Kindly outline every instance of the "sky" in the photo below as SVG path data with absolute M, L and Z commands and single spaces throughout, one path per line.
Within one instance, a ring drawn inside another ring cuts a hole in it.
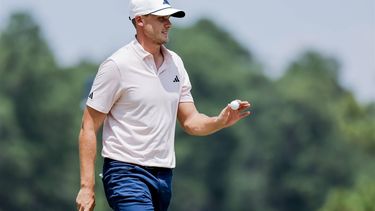
M 245 48 L 249 49 L 264 66 L 267 74 L 275 78 L 279 77 L 288 65 L 307 49 L 314 49 L 324 54 L 338 59 L 341 64 L 340 82 L 348 89 L 354 92 L 358 100 L 365 102 L 375 101 L 375 0 L 282 0 L 271 0 L 253 1 L 249 0 L 213 1 L 191 0 L 169 0 L 173 7 L 183 9 L 186 13 L 186 17 L 182 19 L 173 19 L 172 23 L 177 26 L 184 27 L 193 24 L 202 17 L 210 18 L 219 26 L 234 36 Z M 29 11 L 40 25 L 44 36 L 47 40 L 61 65 L 66 66 L 74 65 L 83 59 L 88 59 L 99 63 L 116 50 L 134 38 L 134 30 L 128 18 L 128 0 L 66 0 L 62 1 L 46 0 L 0 0 L 0 30 L 4 28 L 11 13 L 18 11 Z

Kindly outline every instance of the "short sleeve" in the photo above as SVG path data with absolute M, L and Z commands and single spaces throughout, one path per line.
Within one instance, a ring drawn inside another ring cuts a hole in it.
M 90 93 L 87 100 L 86 105 L 100 112 L 104 113 L 108 113 L 112 107 L 115 102 L 117 101 L 121 94 L 121 76 L 118 67 L 114 61 L 110 60 L 107 60 L 101 64 L 98 71 L 93 83 Z
M 192 87 L 190 82 L 188 74 L 186 70 L 182 64 L 182 69 L 183 69 L 182 73 L 183 77 L 181 93 L 180 98 L 180 102 L 194 102 L 191 92 Z

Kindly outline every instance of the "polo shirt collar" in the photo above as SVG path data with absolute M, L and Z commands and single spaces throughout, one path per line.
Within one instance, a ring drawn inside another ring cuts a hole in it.
M 143 47 L 138 41 L 139 40 L 135 39 L 134 40 L 132 44 L 135 51 L 140 57 L 144 59 L 149 56 L 151 56 L 151 53 L 147 52 Z M 171 57 L 171 55 L 167 48 L 163 45 L 161 46 L 161 50 L 165 58 L 167 57 Z

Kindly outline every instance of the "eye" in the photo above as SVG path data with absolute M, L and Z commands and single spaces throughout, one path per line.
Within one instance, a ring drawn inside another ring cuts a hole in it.
M 161 16 L 163 17 L 159 17 L 158 20 L 158 21 L 163 22 L 169 20 L 169 17 L 171 16 Z

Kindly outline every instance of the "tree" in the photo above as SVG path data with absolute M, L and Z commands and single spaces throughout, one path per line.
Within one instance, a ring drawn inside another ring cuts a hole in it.
M 37 210 L 50 210 L 52 206 L 56 209 L 69 210 L 74 197 L 70 196 L 72 184 L 71 175 L 77 175 L 78 171 L 72 172 L 65 172 L 72 164 L 66 162 L 72 151 L 72 139 L 76 131 L 71 130 L 71 126 L 76 125 L 74 116 L 79 105 L 80 96 L 74 101 L 74 87 L 70 81 L 72 76 L 63 71 L 59 70 L 52 53 L 41 34 L 40 28 L 29 14 L 24 12 L 19 12 L 11 16 L 9 23 L 0 36 L 0 96 L 1 100 L 0 113 L 0 119 L 1 154 L 0 167 L 2 171 L 0 185 L 3 190 L 12 190 L 12 195 L 5 191 L 0 191 L 0 210 L 22 210 L 26 207 Z
M 354 211 L 352 210 L 359 211 L 375 211 L 375 205 L 374 201 L 375 195 L 375 182 L 373 181 L 374 175 L 373 173 L 370 178 L 369 175 L 361 175 L 356 182 L 354 187 L 349 189 L 350 188 L 341 188 L 333 189 L 328 196 L 326 201 L 320 211 Z

